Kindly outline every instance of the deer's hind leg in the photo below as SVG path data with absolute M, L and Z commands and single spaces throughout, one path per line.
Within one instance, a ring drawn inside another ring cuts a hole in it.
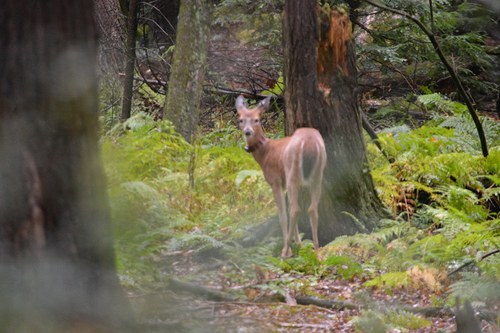
M 274 198 L 278 209 L 279 221 L 282 231 L 284 245 L 281 253 L 281 257 L 291 257 L 291 250 L 289 246 L 288 237 L 288 219 L 286 207 L 286 203 L 285 194 L 282 188 L 278 185 L 274 185 L 272 188 Z
M 308 210 L 310 222 L 313 241 L 314 247 L 317 251 L 319 249 L 318 230 L 318 219 L 319 221 L 318 207 L 321 196 L 321 185 L 314 187 L 310 187 L 310 192 L 311 202 Z
M 299 187 L 297 182 L 293 181 L 293 177 L 287 180 L 287 190 L 289 214 L 288 238 L 289 245 L 294 239 L 300 245 L 300 236 L 298 230 L 298 220 L 300 212 L 299 197 Z

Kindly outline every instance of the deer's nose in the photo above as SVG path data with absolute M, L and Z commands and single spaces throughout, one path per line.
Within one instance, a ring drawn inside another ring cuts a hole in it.
M 248 129 L 244 131 L 245 136 L 247 136 L 247 137 L 251 135 L 252 133 L 252 131 Z

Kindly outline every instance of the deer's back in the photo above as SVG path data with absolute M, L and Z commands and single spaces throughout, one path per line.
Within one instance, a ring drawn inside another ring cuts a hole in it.
M 300 177 L 301 182 L 304 186 L 310 184 L 311 177 L 317 178 L 322 176 L 323 170 L 326 164 L 326 152 L 323 138 L 317 130 L 312 128 L 300 128 L 292 135 L 284 153 L 284 160 L 285 168 L 287 173 L 294 173 L 291 177 Z

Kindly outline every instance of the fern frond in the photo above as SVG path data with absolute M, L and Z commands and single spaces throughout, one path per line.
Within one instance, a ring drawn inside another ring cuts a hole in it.
M 385 321 L 386 321 L 394 326 L 403 328 L 411 330 L 417 330 L 423 327 L 427 327 L 432 325 L 431 321 L 421 316 L 407 311 L 402 310 L 398 310 L 394 312 L 390 312 L 385 315 Z
M 452 284 L 450 288 L 452 295 L 472 300 L 481 301 L 496 301 L 500 300 L 500 281 L 485 275 L 480 275 L 474 272 L 461 272 L 462 279 Z
M 138 196 L 145 201 L 154 201 L 159 199 L 160 195 L 158 191 L 151 186 L 141 181 L 131 181 L 120 184 L 124 189 Z
M 372 310 L 368 310 L 363 312 L 361 316 L 354 317 L 351 322 L 357 331 L 361 332 L 380 333 L 384 333 L 389 331 L 389 328 L 384 321 L 384 316 L 380 313 Z
M 155 122 L 151 115 L 148 114 L 144 112 L 138 112 L 132 116 L 123 123 L 123 128 L 128 129 L 132 131 L 136 131 L 142 129 L 146 129 L 148 130 L 156 126 Z
M 227 244 L 212 237 L 208 235 L 195 232 L 196 233 L 187 234 L 175 239 L 175 241 L 171 241 L 169 245 L 170 250 L 174 251 L 188 249 L 194 249 L 195 252 L 199 252 L 206 251 L 213 249 L 220 249 L 224 248 L 228 246 Z

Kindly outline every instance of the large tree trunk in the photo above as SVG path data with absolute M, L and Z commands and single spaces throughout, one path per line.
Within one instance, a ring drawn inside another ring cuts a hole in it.
M 338 236 L 371 230 L 385 213 L 375 191 L 367 163 L 357 96 L 356 95 L 357 75 L 355 63 L 354 44 L 352 37 L 351 24 L 348 14 L 337 10 L 325 11 L 317 6 L 317 0 L 307 0 L 299 1 L 287 0 L 285 6 L 284 32 L 285 36 L 285 71 L 286 129 L 289 134 L 299 127 L 313 127 L 319 129 L 325 140 L 328 158 L 327 166 L 325 172 L 323 194 L 320 206 L 320 242 L 326 243 Z
M 126 332 L 131 321 L 130 310 L 122 292 L 116 274 L 111 235 L 110 218 L 100 157 L 98 153 L 97 120 L 97 81 L 95 75 L 96 37 L 93 19 L 93 6 L 86 0 L 71 1 L 59 0 L 31 1 L 5 0 L 0 11 L 0 141 L 0 290 L 0 330 L 7 332 Z
M 101 71 L 99 75 L 108 74 L 116 75 L 123 72 L 124 68 L 124 53 L 125 45 L 123 41 L 125 38 L 125 21 L 121 11 L 115 0 L 95 0 L 95 16 L 99 39 L 98 66 Z
M 126 58 L 124 84 L 122 103 L 121 120 L 124 121 L 131 117 L 131 111 L 133 92 L 133 84 L 136 54 L 136 50 L 135 46 L 136 42 L 137 20 L 137 14 L 138 0 L 130 0 L 127 15 L 127 27 Z
M 206 0 L 181 0 L 177 30 L 177 34 L 174 54 L 172 71 L 170 76 L 165 111 L 165 117 L 173 122 L 178 131 L 189 143 L 197 127 L 199 119 L 199 109 L 207 60 L 208 34 L 208 6 Z

